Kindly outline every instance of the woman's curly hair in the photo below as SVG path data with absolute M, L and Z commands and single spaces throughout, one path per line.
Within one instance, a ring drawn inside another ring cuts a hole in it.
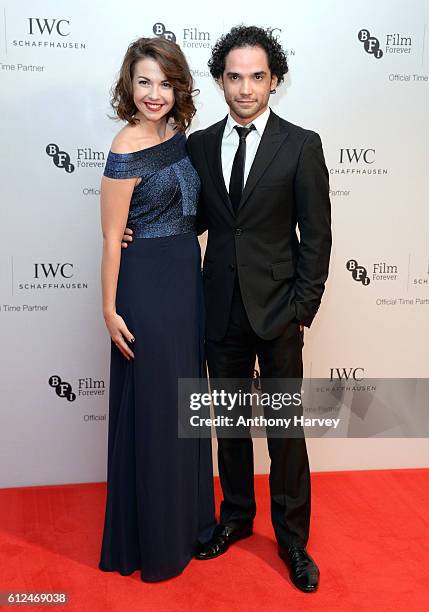
M 248 46 L 258 46 L 264 49 L 267 53 L 268 63 L 271 73 L 277 77 L 279 85 L 284 80 L 284 76 L 288 71 L 288 67 L 286 55 L 279 41 L 274 37 L 270 31 L 256 26 L 248 26 L 240 25 L 232 28 L 229 32 L 218 39 L 212 50 L 211 58 L 208 63 L 209 70 L 214 79 L 218 79 L 222 76 L 225 69 L 225 63 L 227 55 L 231 50 Z
M 172 118 L 178 130 L 184 133 L 188 128 L 196 112 L 193 97 L 199 91 L 194 89 L 194 82 L 188 64 L 182 51 L 177 44 L 164 38 L 153 37 L 151 38 L 141 38 L 130 44 L 125 55 L 117 80 L 112 89 L 112 95 L 111 104 L 118 119 L 126 121 L 134 126 L 139 120 L 135 117 L 137 110 L 133 97 L 133 83 L 134 69 L 137 62 L 147 56 L 157 61 L 161 69 L 174 89 L 175 102 L 166 119 Z

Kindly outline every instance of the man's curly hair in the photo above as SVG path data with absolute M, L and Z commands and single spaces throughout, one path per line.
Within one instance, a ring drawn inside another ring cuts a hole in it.
M 231 50 L 248 46 L 258 46 L 262 48 L 266 51 L 270 70 L 273 75 L 277 76 L 279 85 L 284 79 L 284 77 L 288 71 L 288 67 L 286 55 L 279 41 L 272 35 L 271 31 L 255 26 L 249 26 L 239 25 L 231 29 L 231 31 L 219 38 L 213 47 L 211 57 L 208 63 L 209 70 L 214 79 L 219 79 L 224 73 L 226 57 Z

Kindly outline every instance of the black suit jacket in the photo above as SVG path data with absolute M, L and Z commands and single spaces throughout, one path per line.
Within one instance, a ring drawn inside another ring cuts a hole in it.
M 325 163 L 319 135 L 285 121 L 271 111 L 244 189 L 238 212 L 234 214 L 222 173 L 221 156 L 221 142 L 227 117 L 206 129 L 191 134 L 188 140 L 188 154 L 201 179 L 202 187 L 197 216 L 198 234 L 208 229 L 208 240 L 203 269 L 206 310 L 206 337 L 213 340 L 222 340 L 227 328 L 235 279 L 238 274 L 243 301 L 250 323 L 257 335 L 266 340 L 277 338 L 294 319 L 309 327 L 319 307 L 328 273 L 331 244 L 331 226 L 328 172 Z

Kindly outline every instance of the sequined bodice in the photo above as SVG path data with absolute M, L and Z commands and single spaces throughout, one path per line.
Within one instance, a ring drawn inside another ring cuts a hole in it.
M 124 154 L 109 152 L 104 172 L 105 176 L 116 179 L 141 178 L 141 182 L 135 187 L 131 199 L 127 224 L 133 231 L 135 238 L 148 238 L 175 235 L 194 231 L 196 209 L 200 187 L 200 180 L 187 155 L 186 148 L 186 136 L 177 132 L 172 138 L 157 145 L 136 152 Z

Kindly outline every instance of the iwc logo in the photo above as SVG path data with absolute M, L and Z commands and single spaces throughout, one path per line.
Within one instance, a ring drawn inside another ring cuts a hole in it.
M 7 24 L 8 15 L 4 8 L 3 13 L 5 24 L 4 28 L 5 34 L 5 46 L 8 46 L 7 34 L 10 32 L 11 43 L 13 47 L 20 48 L 29 48 L 33 51 L 38 48 L 51 51 L 56 51 L 61 49 L 74 50 L 86 50 L 86 42 L 80 41 L 72 40 L 72 23 L 70 18 L 60 17 L 36 17 L 34 16 L 21 19 L 18 23 L 13 16 L 11 22 Z M 14 3 L 17 5 L 25 3 Z M 25 33 L 23 31 L 26 23 Z

